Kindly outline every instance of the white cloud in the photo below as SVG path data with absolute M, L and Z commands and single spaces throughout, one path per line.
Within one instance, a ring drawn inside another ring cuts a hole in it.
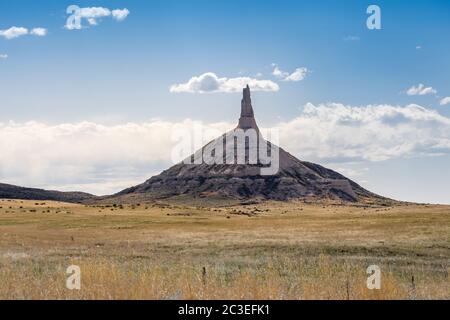
M 31 31 L 26 28 L 22 27 L 16 27 L 14 26 L 6 30 L 0 30 L 0 36 L 4 37 L 5 39 L 9 40 L 23 36 L 28 35 L 41 36 L 46 36 L 48 31 L 44 28 L 33 28 Z
M 293 81 L 295 82 L 303 80 L 306 76 L 308 72 L 307 68 L 297 68 L 294 72 L 284 79 L 286 81 Z
M 450 97 L 446 97 L 440 100 L 440 105 L 443 105 L 441 106 L 445 105 L 450 104 Z
M 125 20 L 130 13 L 131 12 L 127 9 L 125 8 L 123 9 L 116 9 L 112 11 L 112 15 L 114 19 L 118 21 L 122 21 Z
M 97 20 L 93 18 L 87 18 L 87 20 L 89 24 L 89 25 L 93 25 L 93 26 L 97 25 Z
M 302 115 L 290 121 L 279 124 L 281 135 L 280 139 L 289 150 L 296 154 L 304 156 L 310 159 L 320 159 L 320 161 L 379 161 L 394 158 L 424 155 L 437 155 L 443 153 L 450 154 L 450 119 L 441 115 L 435 111 L 412 104 L 404 107 L 388 105 L 372 105 L 360 107 L 348 106 L 335 103 L 316 105 L 309 103 L 304 107 Z
M 192 77 L 187 83 L 175 84 L 170 87 L 170 92 L 175 93 L 179 93 L 183 92 L 190 93 L 209 93 L 224 92 L 228 93 L 233 92 L 241 92 L 244 87 L 248 84 L 253 91 L 278 91 L 279 87 L 277 84 L 269 80 L 263 80 L 247 77 L 225 78 L 227 77 L 219 78 L 216 74 L 209 72 L 201 75 Z
M 272 74 L 279 79 L 283 81 L 291 81 L 296 82 L 300 81 L 304 79 L 308 73 L 308 69 L 304 67 L 298 68 L 293 72 L 291 73 L 283 71 L 275 64 L 271 64 L 274 68 Z
M 8 55 L 6 54 L 0 54 L 0 59 L 7 59 L 8 57 Z
M 43 28 L 33 28 L 30 33 L 32 35 L 38 36 L 42 37 L 47 35 L 47 29 Z
M 0 30 L 0 36 L 1 36 L 8 40 L 20 37 L 28 34 L 28 29 L 23 27 L 16 27 L 14 26 L 10 28 L 5 30 Z
M 279 68 L 276 64 L 272 64 L 272 65 L 274 68 L 274 69 L 272 73 L 275 77 L 280 78 L 284 78 L 290 75 L 289 74 L 288 72 L 285 72 L 279 69 Z
M 407 90 L 407 94 L 411 96 L 417 95 L 421 95 L 436 94 L 437 92 L 434 88 L 430 87 L 426 87 L 424 84 L 420 84 L 417 86 L 413 86 Z
M 94 21 L 99 18 L 107 17 L 111 15 L 111 11 L 107 8 L 101 7 L 86 7 L 84 8 L 80 8 L 80 12 L 79 14 L 81 18 L 89 19 L 93 19 L 91 20 Z
M 18 123 L 12 122 L 0 124 L 0 182 L 6 183 L 66 190 L 80 189 L 100 194 L 116 192 L 135 183 L 141 182 L 171 165 L 171 152 L 175 142 L 172 141 L 172 134 L 176 128 L 193 128 L 193 122 L 189 120 L 178 122 L 170 122 L 158 120 L 154 120 L 142 123 L 130 123 L 108 126 L 90 122 L 68 123 L 52 125 L 36 122 Z M 229 125 L 220 123 L 209 125 L 223 131 L 229 129 Z
M 37 122 L 17 123 L 0 123 L 0 182 L 65 190 L 82 190 L 100 194 L 109 194 L 138 183 L 172 165 L 172 150 L 178 141 L 171 140 L 175 130 L 193 130 L 194 122 L 190 120 L 175 122 L 153 120 L 142 123 L 129 123 L 118 125 L 104 125 L 90 122 L 70 123 L 50 125 Z M 289 121 L 278 123 L 274 127 L 280 129 L 280 145 L 295 156 L 320 163 L 332 163 L 334 168 L 345 168 L 356 162 L 381 161 L 396 158 L 450 154 L 450 118 L 441 115 L 435 111 L 416 105 L 401 106 L 379 105 L 356 107 L 333 103 L 317 105 L 309 103 L 303 109 L 299 116 Z M 212 123 L 205 126 L 209 130 L 221 133 L 234 127 L 236 123 Z M 358 172 L 345 171 L 351 176 L 357 176 Z
M 78 16 L 81 19 L 85 19 L 88 23 L 88 24 L 93 26 L 98 24 L 98 20 L 104 18 L 111 17 L 117 21 L 122 21 L 126 19 L 130 12 L 127 8 L 110 10 L 109 8 L 101 7 L 85 7 L 83 8 L 79 8 L 78 12 L 73 13 L 74 16 Z M 82 25 L 74 23 L 74 20 L 68 18 L 65 28 L 69 30 L 75 30 L 82 29 Z

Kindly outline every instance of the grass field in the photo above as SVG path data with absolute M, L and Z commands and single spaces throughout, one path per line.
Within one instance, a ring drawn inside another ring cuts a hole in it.
M 215 208 L 202 208 L 161 204 L 90 206 L 40 201 L 0 200 L 0 299 L 450 299 L 450 206 L 404 204 L 392 207 L 347 205 L 332 203 L 311 204 L 300 202 L 272 202 L 242 206 Z M 77 264 L 81 269 L 81 290 L 67 290 L 66 285 L 66 267 Z M 381 290 L 368 290 L 366 284 L 368 266 L 374 264 L 381 267 Z

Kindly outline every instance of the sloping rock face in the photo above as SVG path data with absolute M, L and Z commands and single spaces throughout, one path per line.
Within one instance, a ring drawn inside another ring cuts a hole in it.
M 337 199 L 355 202 L 366 198 L 378 197 L 336 172 L 315 164 L 306 162 L 301 162 L 283 150 L 279 150 L 282 152 L 281 156 L 293 162 L 288 166 L 283 163 L 279 173 L 275 175 L 265 176 L 258 175 L 260 167 L 255 165 L 209 165 L 205 164 L 197 165 L 178 164 L 140 185 L 125 190 L 117 195 L 122 195 L 134 193 L 147 193 L 152 195 L 156 198 L 164 198 L 181 195 L 203 196 L 213 194 L 227 197 L 244 199 L 251 198 L 260 198 L 276 200 L 283 200 L 305 198 L 320 198 Z
M 238 127 L 206 145 L 183 162 L 172 167 L 157 176 L 153 177 L 142 184 L 125 190 L 114 196 L 124 196 L 134 194 L 144 194 L 148 197 L 158 199 L 184 195 L 196 197 L 202 197 L 216 195 L 236 199 L 245 199 L 258 198 L 276 200 L 301 199 L 312 198 L 331 199 L 355 202 L 380 197 L 366 190 L 351 180 L 336 172 L 316 164 L 301 161 L 282 149 L 264 139 L 260 132 L 255 120 L 250 95 L 250 88 L 244 88 L 240 117 Z M 272 174 L 262 174 L 262 169 L 267 169 L 270 165 L 259 157 L 264 154 L 272 156 L 277 153 L 276 162 L 277 171 Z M 256 146 L 250 143 L 250 139 L 237 141 L 236 136 L 242 137 L 252 132 L 257 142 Z M 239 151 L 242 156 L 239 161 Z

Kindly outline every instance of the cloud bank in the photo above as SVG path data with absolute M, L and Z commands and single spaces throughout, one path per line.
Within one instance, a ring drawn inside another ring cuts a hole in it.
M 192 77 L 187 83 L 175 84 L 170 87 L 170 92 L 175 93 L 212 93 L 223 92 L 227 93 L 236 92 L 241 92 L 246 85 L 249 85 L 252 91 L 268 91 L 275 92 L 279 90 L 279 85 L 269 80 L 263 80 L 246 77 L 227 78 L 225 77 L 220 78 L 214 73 L 208 72 L 198 76 Z
M 109 194 L 141 182 L 171 165 L 172 151 L 177 142 L 172 139 L 175 130 L 191 130 L 195 123 L 190 120 L 175 122 L 153 120 L 142 123 L 130 123 L 118 125 L 104 125 L 90 122 L 70 123 L 52 125 L 35 122 L 19 123 L 9 122 L 0 124 L 0 182 L 65 190 L 80 190 L 101 194 Z M 325 164 L 334 163 L 337 168 L 356 162 L 370 162 L 401 158 L 450 154 L 450 119 L 432 110 L 413 104 L 405 106 L 373 105 L 358 107 L 334 103 L 316 105 L 308 103 L 296 118 L 275 125 L 280 134 L 280 145 L 298 158 Z M 209 129 L 224 132 L 234 127 L 236 123 L 212 123 L 205 126 Z
M 334 162 L 373 161 L 381 161 L 396 158 L 419 156 L 430 156 L 450 153 L 450 119 L 441 115 L 435 111 L 413 104 L 402 107 L 389 105 L 371 105 L 360 107 L 351 106 L 335 103 L 315 105 L 308 103 L 300 116 L 290 121 L 278 125 L 281 135 L 280 139 L 294 154 L 321 161 Z

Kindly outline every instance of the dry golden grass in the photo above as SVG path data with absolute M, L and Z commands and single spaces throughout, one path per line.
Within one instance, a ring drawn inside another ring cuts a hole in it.
M 0 299 L 450 299 L 449 263 L 450 255 L 450 206 L 405 205 L 393 207 L 348 206 L 332 203 L 315 204 L 295 203 L 270 203 L 222 208 L 199 208 L 153 204 L 122 206 L 96 207 L 41 201 L 0 200 Z M 382 271 L 381 290 L 368 290 L 366 286 L 366 268 L 373 263 L 379 265 Z M 66 268 L 73 264 L 81 266 L 81 290 L 70 291 L 66 287 Z

